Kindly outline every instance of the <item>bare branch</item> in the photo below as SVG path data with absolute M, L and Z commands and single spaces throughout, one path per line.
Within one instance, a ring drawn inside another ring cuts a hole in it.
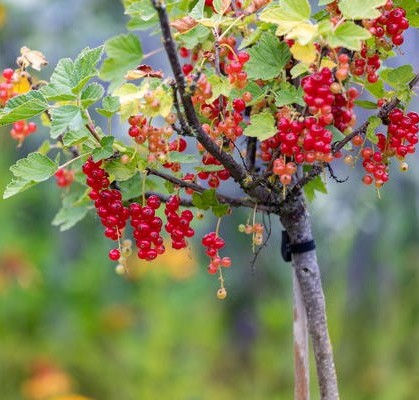
M 273 203 L 261 204 L 259 205 L 250 199 L 242 198 L 235 198 L 218 193 L 216 193 L 217 200 L 221 203 L 230 205 L 232 207 L 245 207 L 254 209 L 256 207 L 257 211 L 272 213 L 278 214 L 278 210 L 277 205 Z M 151 168 L 147 168 L 147 173 L 152 175 L 157 176 L 180 187 L 185 188 L 191 189 L 196 192 L 202 193 L 207 189 L 195 183 L 184 181 L 171 175 Z

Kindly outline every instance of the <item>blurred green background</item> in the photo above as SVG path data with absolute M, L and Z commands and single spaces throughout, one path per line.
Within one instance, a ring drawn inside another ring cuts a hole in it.
M 198 243 L 188 252 L 172 254 L 151 265 L 138 264 L 133 277 L 128 280 L 116 275 L 106 253 L 110 247 L 93 215 L 68 232 L 61 233 L 49 223 L 59 208 L 60 192 L 52 181 L 6 201 L 0 199 L 0 400 L 90 399 L 101 400 L 205 400 L 209 399 L 228 400 L 285 400 L 293 398 L 291 267 L 281 261 L 279 251 L 279 221 L 271 220 L 273 233 L 267 249 L 260 254 L 254 274 L 250 268 L 250 239 L 237 231 L 237 225 L 246 221 L 248 214 L 236 213 L 222 224 L 222 232 L 228 243 L 226 251 L 233 259 L 233 266 L 225 276 L 230 296 L 223 302 L 216 299 L 217 279 L 206 274 L 206 258 Z M 328 314 L 340 385 L 343 399 L 372 400 L 417 400 L 419 383 L 419 242 L 418 223 L 419 161 L 413 157 L 409 172 L 403 175 L 394 170 L 391 181 L 382 191 L 380 201 L 374 191 L 360 184 L 360 172 L 343 167 L 335 172 L 340 176 L 351 175 L 348 184 L 329 183 L 329 195 L 319 197 L 311 206 L 328 307 Z M 21 46 L 43 50 L 51 64 L 39 77 L 47 78 L 59 58 L 76 55 L 86 45 L 95 46 L 116 33 L 125 31 L 123 9 L 119 2 L 110 0 L 36 0 L 0 1 L 0 68 L 12 66 Z M 42 140 L 42 133 L 32 136 L 19 150 L 5 128 L 0 133 L 0 187 L 2 191 L 10 179 L 8 168 L 15 160 L 35 148 Z M 409 56 L 419 45 L 417 35 L 412 33 L 404 49 L 403 63 L 415 63 Z M 198 229 L 202 233 L 214 227 L 215 220 L 208 215 Z M 313 399 L 318 398 L 313 371 Z M 158 42 L 147 39 L 149 51 Z

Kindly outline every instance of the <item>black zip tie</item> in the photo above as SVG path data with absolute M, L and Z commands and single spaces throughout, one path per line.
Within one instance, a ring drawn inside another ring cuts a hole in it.
M 314 240 L 307 242 L 295 244 L 291 244 L 290 238 L 286 230 L 282 230 L 281 254 L 285 262 L 292 262 L 292 254 L 299 254 L 308 252 L 313 250 L 316 248 Z

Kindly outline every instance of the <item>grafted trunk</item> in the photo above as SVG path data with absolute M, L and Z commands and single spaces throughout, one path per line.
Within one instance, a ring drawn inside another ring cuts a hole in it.
M 332 348 L 328 332 L 324 295 L 323 293 L 318 262 L 315 249 L 311 251 L 299 254 L 293 254 L 293 265 L 295 274 L 297 278 L 306 312 L 308 329 L 312 342 L 315 358 L 320 395 L 321 400 L 338 400 L 339 398 L 336 374 L 333 358 Z M 290 238 L 291 244 L 299 244 L 309 242 L 313 240 L 310 220 L 303 196 L 299 196 L 287 201 L 281 209 L 280 219 Z

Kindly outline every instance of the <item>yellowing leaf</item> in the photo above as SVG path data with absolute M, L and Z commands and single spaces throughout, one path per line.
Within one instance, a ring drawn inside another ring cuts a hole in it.
M 29 79 L 29 75 L 25 72 L 17 72 L 14 77 L 14 81 L 13 90 L 15 93 L 22 94 L 29 92 L 31 89 L 31 83 Z
M 213 2 L 213 6 L 215 10 L 218 14 L 222 15 L 227 11 L 231 4 L 231 0 L 214 0 Z
M 308 44 L 308 43 L 312 42 L 317 35 L 318 31 L 317 29 L 317 25 L 314 25 L 309 22 L 304 22 L 297 25 L 292 29 L 289 32 L 286 36 L 289 39 L 295 39 L 299 44 L 304 45 Z
M 317 55 L 317 51 L 315 46 L 311 43 L 309 43 L 303 46 L 298 43 L 295 43 L 291 48 L 290 50 L 296 60 L 300 61 L 304 64 L 308 65 L 312 63 L 316 60 Z
M 21 48 L 21 55 L 18 59 L 18 63 L 24 68 L 31 67 L 34 69 L 39 71 L 44 66 L 48 64 L 48 62 L 44 55 L 40 52 L 36 50 L 32 50 L 25 46 Z
M 171 91 L 165 90 L 161 86 L 156 89 L 152 91 L 153 97 L 154 95 L 154 100 L 151 104 L 146 102 L 140 102 L 140 111 L 145 115 L 150 117 L 154 117 L 161 116 L 165 117 L 172 111 L 173 103 L 173 96 Z
M 327 57 L 323 57 L 321 61 L 321 68 L 325 68 L 324 67 L 331 69 L 334 69 L 337 65 L 336 63 L 329 58 Z
M 121 119 L 125 120 L 129 118 L 129 116 L 137 114 L 139 112 L 140 100 L 143 98 L 146 91 L 145 89 L 140 90 L 136 85 L 132 84 L 124 84 L 113 92 L 113 96 L 118 97 L 120 102 L 120 109 Z

